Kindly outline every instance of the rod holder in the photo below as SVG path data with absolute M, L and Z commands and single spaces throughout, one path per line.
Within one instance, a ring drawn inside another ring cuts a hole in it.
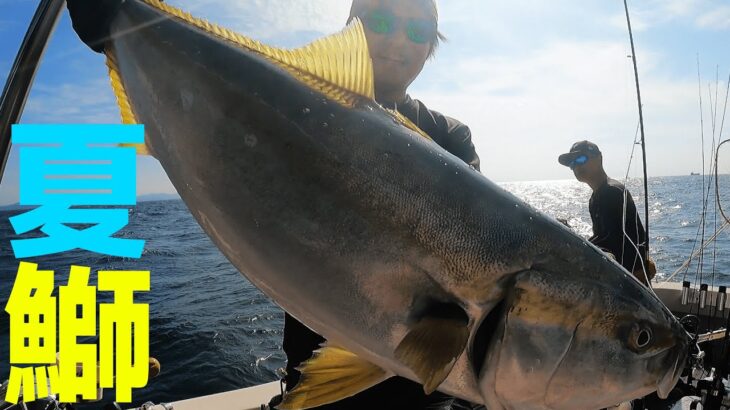
M 699 301 L 699 305 L 700 309 L 705 309 L 707 300 L 707 296 L 708 286 L 707 284 L 701 284 L 700 286 Z
M 683 281 L 682 287 L 681 298 L 681 303 L 684 307 L 688 304 L 689 300 L 690 282 L 688 281 Z
M 727 300 L 726 286 L 719 286 L 719 289 L 717 294 L 716 305 L 716 310 L 721 311 L 723 311 L 725 308 Z

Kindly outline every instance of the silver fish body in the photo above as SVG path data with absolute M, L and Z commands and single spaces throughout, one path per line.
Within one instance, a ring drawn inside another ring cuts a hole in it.
M 395 352 L 416 323 L 433 316 L 464 322 L 469 339 L 438 389 L 486 406 L 490 409 L 597 409 L 658 390 L 664 395 L 674 386 L 685 360 L 687 336 L 675 318 L 654 295 L 591 244 L 502 189 L 440 147 L 405 126 L 373 101 L 363 100 L 348 108 L 299 81 L 275 62 L 206 33 L 141 2 L 124 1 L 112 22 L 107 50 L 113 50 L 131 104 L 139 122 L 145 124 L 149 146 L 198 222 L 235 267 L 284 309 L 337 345 L 344 347 L 388 372 L 422 382 L 411 364 L 404 363 Z

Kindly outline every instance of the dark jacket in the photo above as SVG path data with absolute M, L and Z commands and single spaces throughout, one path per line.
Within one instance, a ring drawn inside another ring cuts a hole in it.
M 420 101 L 412 98 L 407 95 L 405 101 L 398 104 L 382 104 L 388 108 L 395 109 L 409 119 L 434 140 L 440 146 L 477 170 L 480 170 L 480 160 L 471 139 L 471 132 L 469 127 L 454 119 L 444 115 L 436 111 L 430 110 Z
M 473 408 L 468 404 L 439 392 L 426 396 L 421 385 L 401 377 L 393 377 L 354 396 L 330 405 L 318 407 L 319 410 L 352 409 L 377 409 L 381 410 L 398 409 L 462 409 Z M 479 171 L 480 161 L 471 139 L 471 132 L 467 126 L 454 119 L 428 109 L 421 101 L 406 96 L 406 100 L 399 104 L 382 104 L 387 107 L 398 111 L 409 119 L 432 138 L 436 143 Z M 294 387 L 300 376 L 297 366 L 311 357 L 313 352 L 326 340 L 286 313 L 284 329 L 283 349 L 287 356 L 286 381 L 288 390 Z
M 629 191 L 618 181 L 608 178 L 606 182 L 592 194 L 589 203 L 589 209 L 592 221 L 594 235 L 588 240 L 593 244 L 612 253 L 620 264 L 631 273 L 640 268 L 646 257 L 646 233 L 637 212 L 635 204 Z M 624 214 L 624 193 L 626 194 L 625 209 L 625 226 L 623 222 Z M 628 237 L 624 236 L 624 229 Z M 636 248 L 640 249 L 638 254 Z

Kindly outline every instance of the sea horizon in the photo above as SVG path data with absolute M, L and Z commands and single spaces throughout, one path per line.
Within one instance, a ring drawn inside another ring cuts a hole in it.
M 180 195 L 176 192 L 155 192 L 151 193 L 137 194 L 137 202 L 165 201 L 168 200 L 181 200 Z M 565 178 L 563 179 L 550 179 L 528 180 L 513 180 L 491 181 L 499 185 L 519 183 L 556 183 L 561 182 L 566 183 L 571 181 L 578 183 L 574 178 Z M 10 210 L 30 207 L 24 205 L 20 205 L 17 197 L 14 201 L 5 203 L 0 203 L 0 210 Z M 670 175 L 650 176 L 649 179 L 678 177 L 689 176 L 702 176 L 694 174 L 689 174 L 685 175 Z M 643 178 L 639 176 L 628 177 L 629 182 Z M 728 176 L 730 173 L 721 173 L 717 176 Z M 705 177 L 714 177 L 714 174 L 705 174 Z M 623 178 L 611 177 L 619 181 L 623 181 Z

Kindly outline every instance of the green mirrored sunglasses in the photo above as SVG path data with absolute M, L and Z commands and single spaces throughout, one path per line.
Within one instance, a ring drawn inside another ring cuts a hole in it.
M 386 9 L 377 9 L 367 12 L 363 17 L 364 25 L 370 30 L 375 33 L 385 35 L 391 35 L 401 29 L 405 30 L 405 32 L 410 41 L 417 44 L 425 44 L 434 41 L 437 35 L 437 24 L 433 21 L 425 19 L 401 19 Z

